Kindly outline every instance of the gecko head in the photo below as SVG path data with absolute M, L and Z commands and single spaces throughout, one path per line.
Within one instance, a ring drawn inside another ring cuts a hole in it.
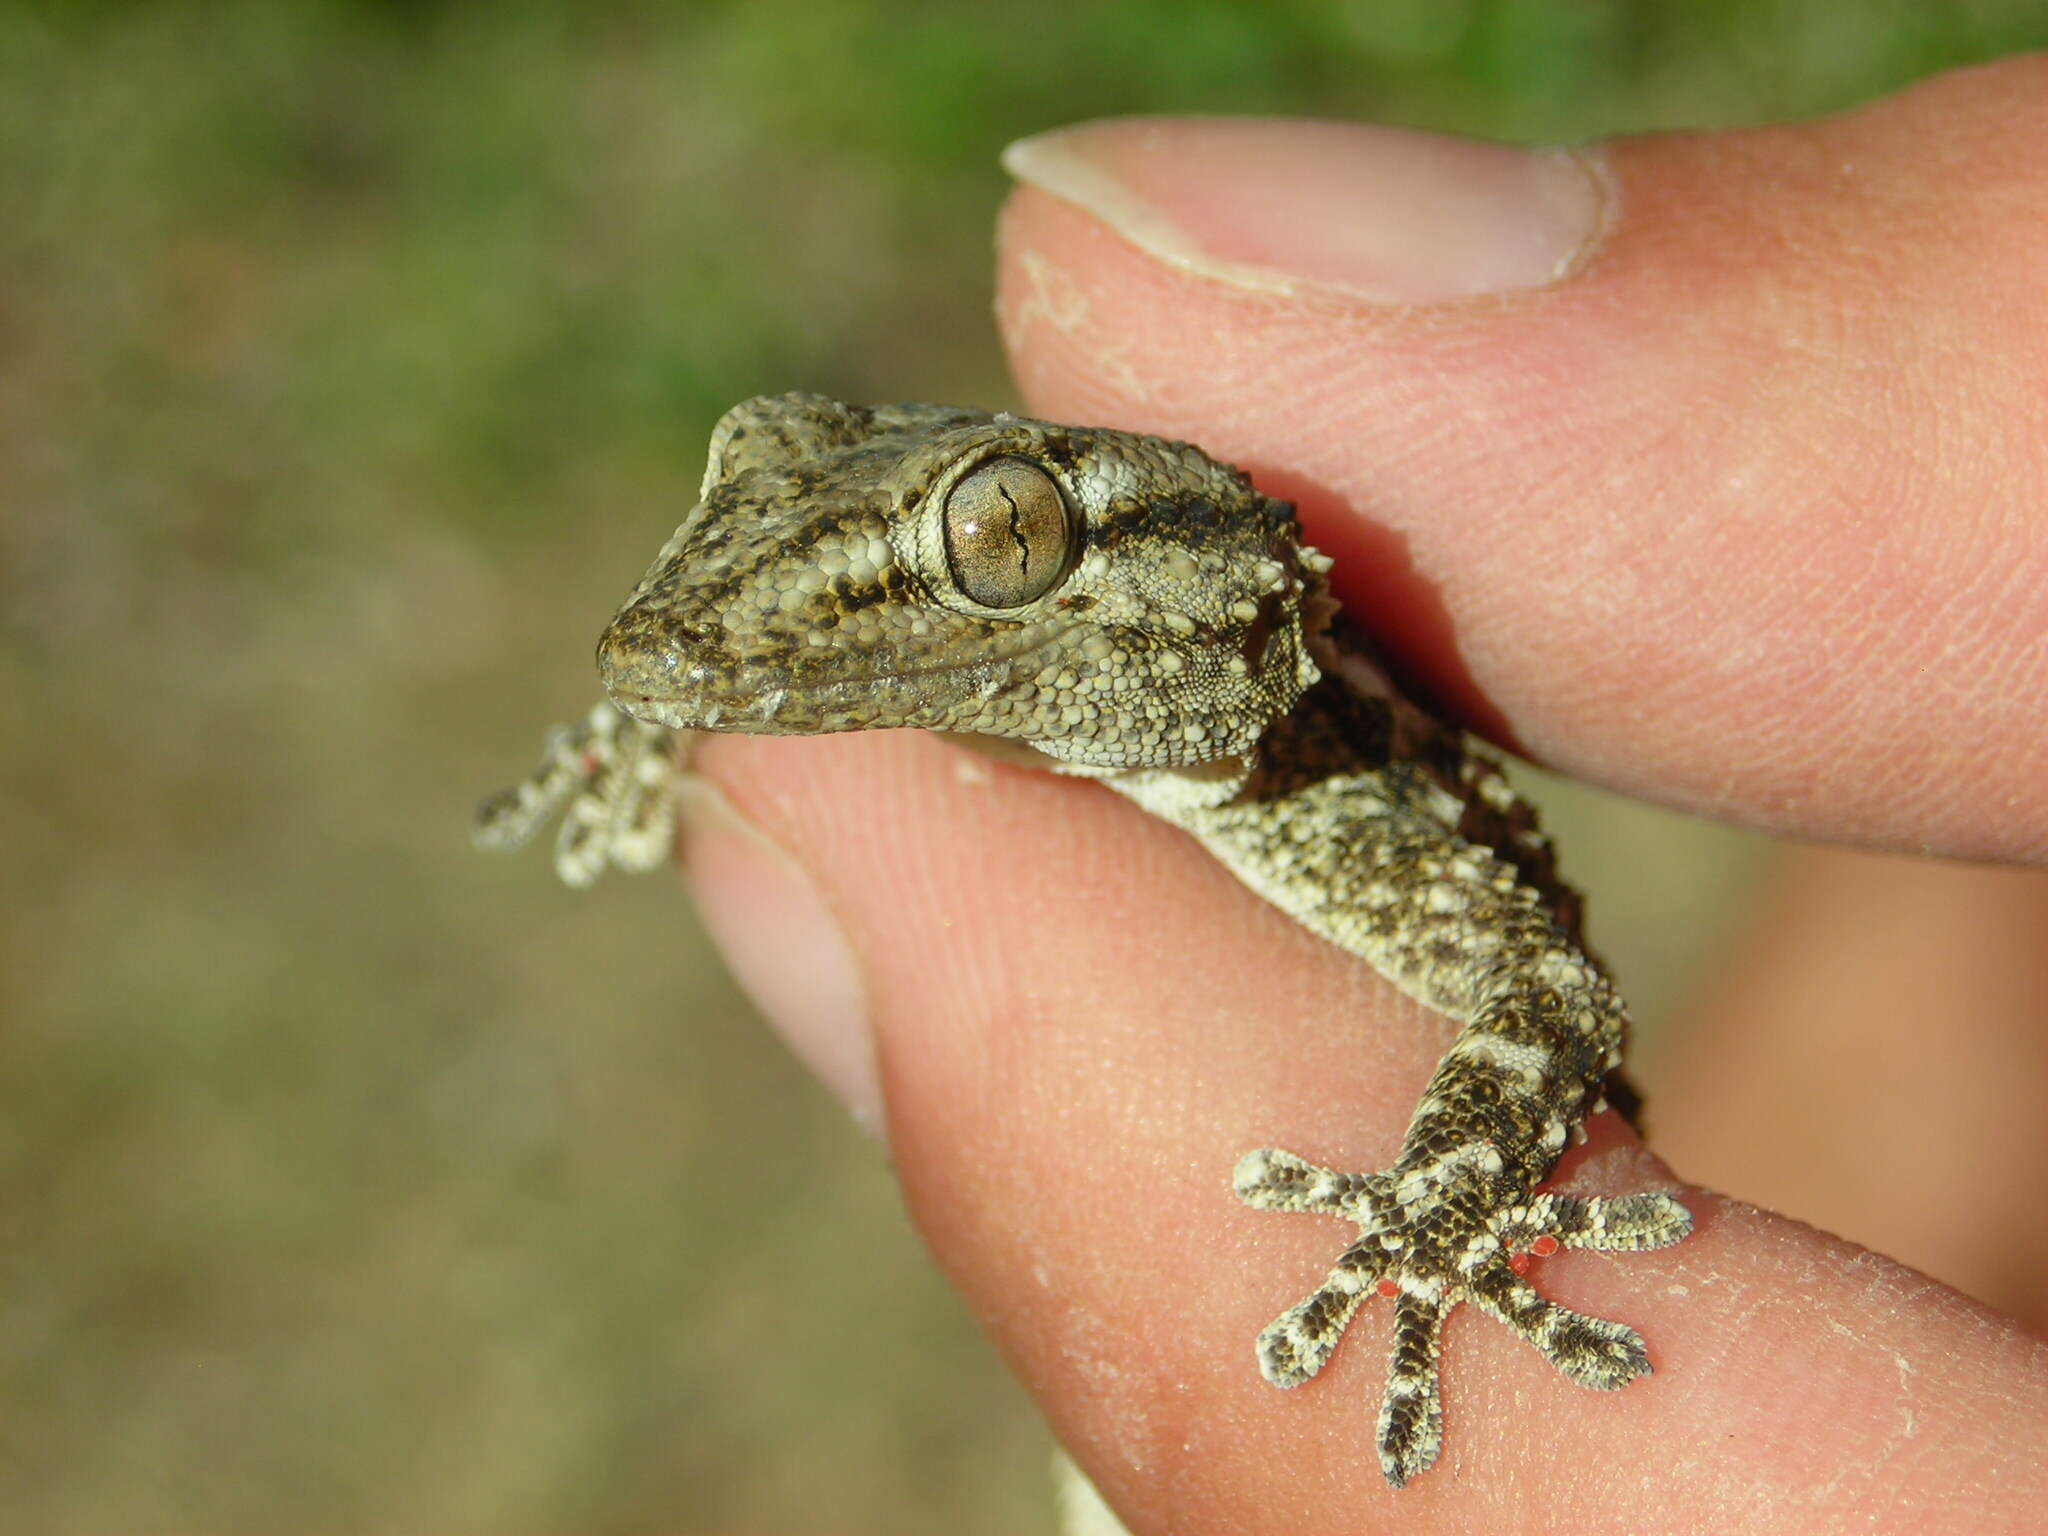
M 1103 769 L 1186 766 L 1244 753 L 1317 676 L 1304 633 L 1323 621 L 1322 558 L 1301 545 L 1290 506 L 1259 495 L 1242 473 L 1170 440 L 926 405 L 854 407 L 811 395 L 752 399 L 728 412 L 714 431 L 701 497 L 600 640 L 599 667 L 615 704 L 638 718 L 679 728 L 789 735 L 908 725 L 1009 738 L 1069 763 Z

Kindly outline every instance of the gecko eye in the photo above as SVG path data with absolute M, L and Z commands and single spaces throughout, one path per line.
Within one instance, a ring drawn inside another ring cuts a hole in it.
M 990 460 L 962 479 L 948 494 L 943 511 L 944 544 L 950 571 L 961 591 L 972 600 L 989 608 L 1016 608 L 1034 600 L 1050 590 L 1067 567 L 1075 534 L 1065 499 L 1056 483 L 1041 468 L 1018 458 Z

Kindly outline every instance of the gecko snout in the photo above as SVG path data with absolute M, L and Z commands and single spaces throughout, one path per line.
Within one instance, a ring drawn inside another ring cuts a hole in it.
M 601 682 L 616 705 L 645 719 L 647 704 L 671 702 L 683 690 L 693 667 L 686 636 L 650 622 L 648 615 L 630 608 L 614 619 L 601 636 L 596 655 Z

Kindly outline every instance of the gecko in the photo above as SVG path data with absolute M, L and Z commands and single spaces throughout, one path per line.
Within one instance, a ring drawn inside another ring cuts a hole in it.
M 1391 1168 L 1344 1172 L 1272 1147 L 1245 1153 L 1232 1173 L 1236 1196 L 1257 1210 L 1341 1217 L 1358 1227 L 1319 1285 L 1256 1338 L 1263 1377 L 1286 1389 L 1315 1377 L 1369 1299 L 1391 1302 L 1393 1343 L 1375 1434 L 1383 1477 L 1398 1489 L 1434 1464 L 1444 1438 L 1438 1363 L 1445 1316 L 1467 1302 L 1504 1324 L 1580 1386 L 1613 1390 L 1652 1370 L 1643 1339 L 1630 1327 L 1560 1307 L 1528 1283 L 1529 1259 L 1562 1249 L 1647 1250 L 1681 1241 L 1693 1221 L 1668 1192 L 1573 1198 L 1540 1186 L 1619 1085 L 1628 1018 L 1613 982 L 1580 937 L 1580 900 L 1558 877 L 1552 847 L 1498 765 L 1398 690 L 1328 588 L 1329 560 L 1304 542 L 1293 508 L 1193 446 L 1152 436 L 927 404 L 859 406 L 803 393 L 755 398 L 730 409 L 713 430 L 700 497 L 601 636 L 597 660 L 607 697 L 579 727 L 555 729 L 537 772 L 481 808 L 477 841 L 493 848 L 523 844 L 559 810 L 556 870 L 571 886 L 664 863 L 672 846 L 677 741 L 697 732 L 799 734 L 922 726 L 1091 779 L 1191 834 L 1252 890 L 1459 1026 L 1417 1105 Z

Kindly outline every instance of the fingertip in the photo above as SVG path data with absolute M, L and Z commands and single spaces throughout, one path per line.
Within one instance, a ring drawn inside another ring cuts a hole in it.
M 1294 295 L 1319 289 L 1376 304 L 1424 304 L 1543 287 L 1566 275 L 1596 246 L 1607 221 L 1611 190 L 1597 150 L 1532 149 L 1367 124 L 1282 119 L 1183 118 L 1107 120 L 1040 134 L 1008 146 L 1002 163 L 1017 180 L 1079 207 L 1154 258 L 1199 277 L 1256 293 Z

